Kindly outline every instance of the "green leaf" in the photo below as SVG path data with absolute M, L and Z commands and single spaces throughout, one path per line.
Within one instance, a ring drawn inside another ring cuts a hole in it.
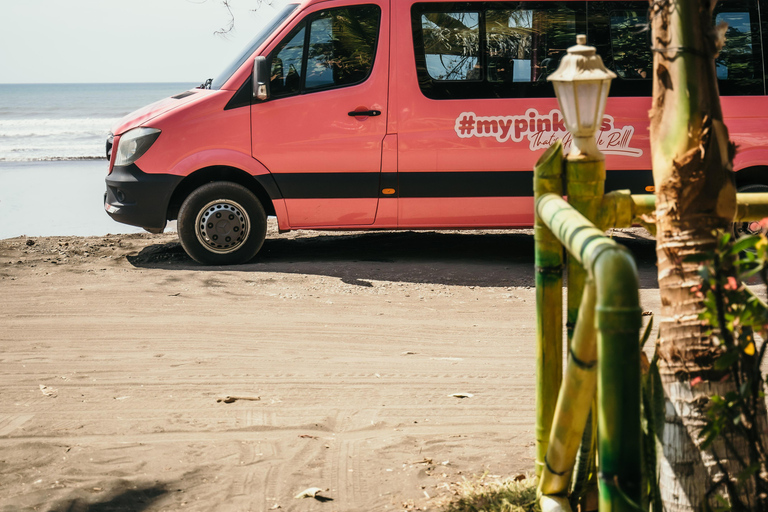
M 640 348 L 642 349 L 649 338 L 652 330 L 653 324 L 653 315 L 651 315 L 651 316 L 642 337 L 641 336 L 640 344 Z
M 717 359 L 714 366 L 716 370 L 721 371 L 730 368 L 738 359 L 739 355 L 738 351 L 734 350 L 725 352 L 722 356 Z
M 750 235 L 739 239 L 733 244 L 726 254 L 737 255 L 742 252 L 750 249 L 754 248 L 760 239 L 760 235 Z

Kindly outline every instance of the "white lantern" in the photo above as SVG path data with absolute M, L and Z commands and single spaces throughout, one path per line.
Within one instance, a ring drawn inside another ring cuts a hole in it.
M 558 69 L 546 79 L 552 82 L 568 131 L 572 134 L 573 140 L 571 147 L 570 158 L 604 159 L 595 142 L 595 133 L 601 125 L 611 81 L 616 75 L 605 67 L 601 58 L 594 47 L 586 45 L 586 35 L 577 35 L 577 45 L 568 48 L 567 53 L 561 60 Z

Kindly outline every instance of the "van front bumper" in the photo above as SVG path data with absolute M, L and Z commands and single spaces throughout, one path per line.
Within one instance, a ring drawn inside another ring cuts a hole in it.
M 112 172 L 106 179 L 106 191 L 104 195 L 104 208 L 113 220 L 126 224 L 141 227 L 150 232 L 162 232 L 166 225 L 168 205 L 173 192 L 182 179 L 178 176 L 167 174 L 152 174 L 144 173 L 137 165 L 133 164 L 128 166 L 115 166 Z

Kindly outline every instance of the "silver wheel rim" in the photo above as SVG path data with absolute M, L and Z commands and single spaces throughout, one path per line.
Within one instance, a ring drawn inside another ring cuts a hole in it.
M 753 221 L 751 222 L 736 223 L 735 233 L 736 237 L 747 235 L 752 235 L 764 233 L 764 230 L 758 221 Z
M 249 218 L 244 208 L 233 200 L 219 199 L 208 203 L 200 212 L 197 217 L 195 231 L 199 242 L 209 251 L 219 254 L 227 254 L 235 251 L 240 248 L 247 239 L 250 229 Z

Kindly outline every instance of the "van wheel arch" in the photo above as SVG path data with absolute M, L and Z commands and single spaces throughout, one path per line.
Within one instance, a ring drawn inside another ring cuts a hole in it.
M 768 192 L 768 166 L 757 166 L 746 168 L 736 172 L 736 191 L 745 193 L 752 192 Z M 737 238 L 741 236 L 756 234 L 766 231 L 754 222 L 736 222 L 732 224 L 732 235 Z
M 243 186 L 255 195 L 261 203 L 267 215 L 275 215 L 275 209 L 271 198 L 269 194 L 256 177 L 240 169 L 226 166 L 213 166 L 198 170 L 183 179 L 174 191 L 169 202 L 167 213 L 167 220 L 174 220 L 178 218 L 179 209 L 188 196 L 200 187 L 208 183 L 223 181 L 232 182 Z
M 736 191 L 741 191 L 741 190 L 751 186 L 760 185 L 768 186 L 768 166 L 756 166 L 752 167 L 749 167 L 735 172 Z

